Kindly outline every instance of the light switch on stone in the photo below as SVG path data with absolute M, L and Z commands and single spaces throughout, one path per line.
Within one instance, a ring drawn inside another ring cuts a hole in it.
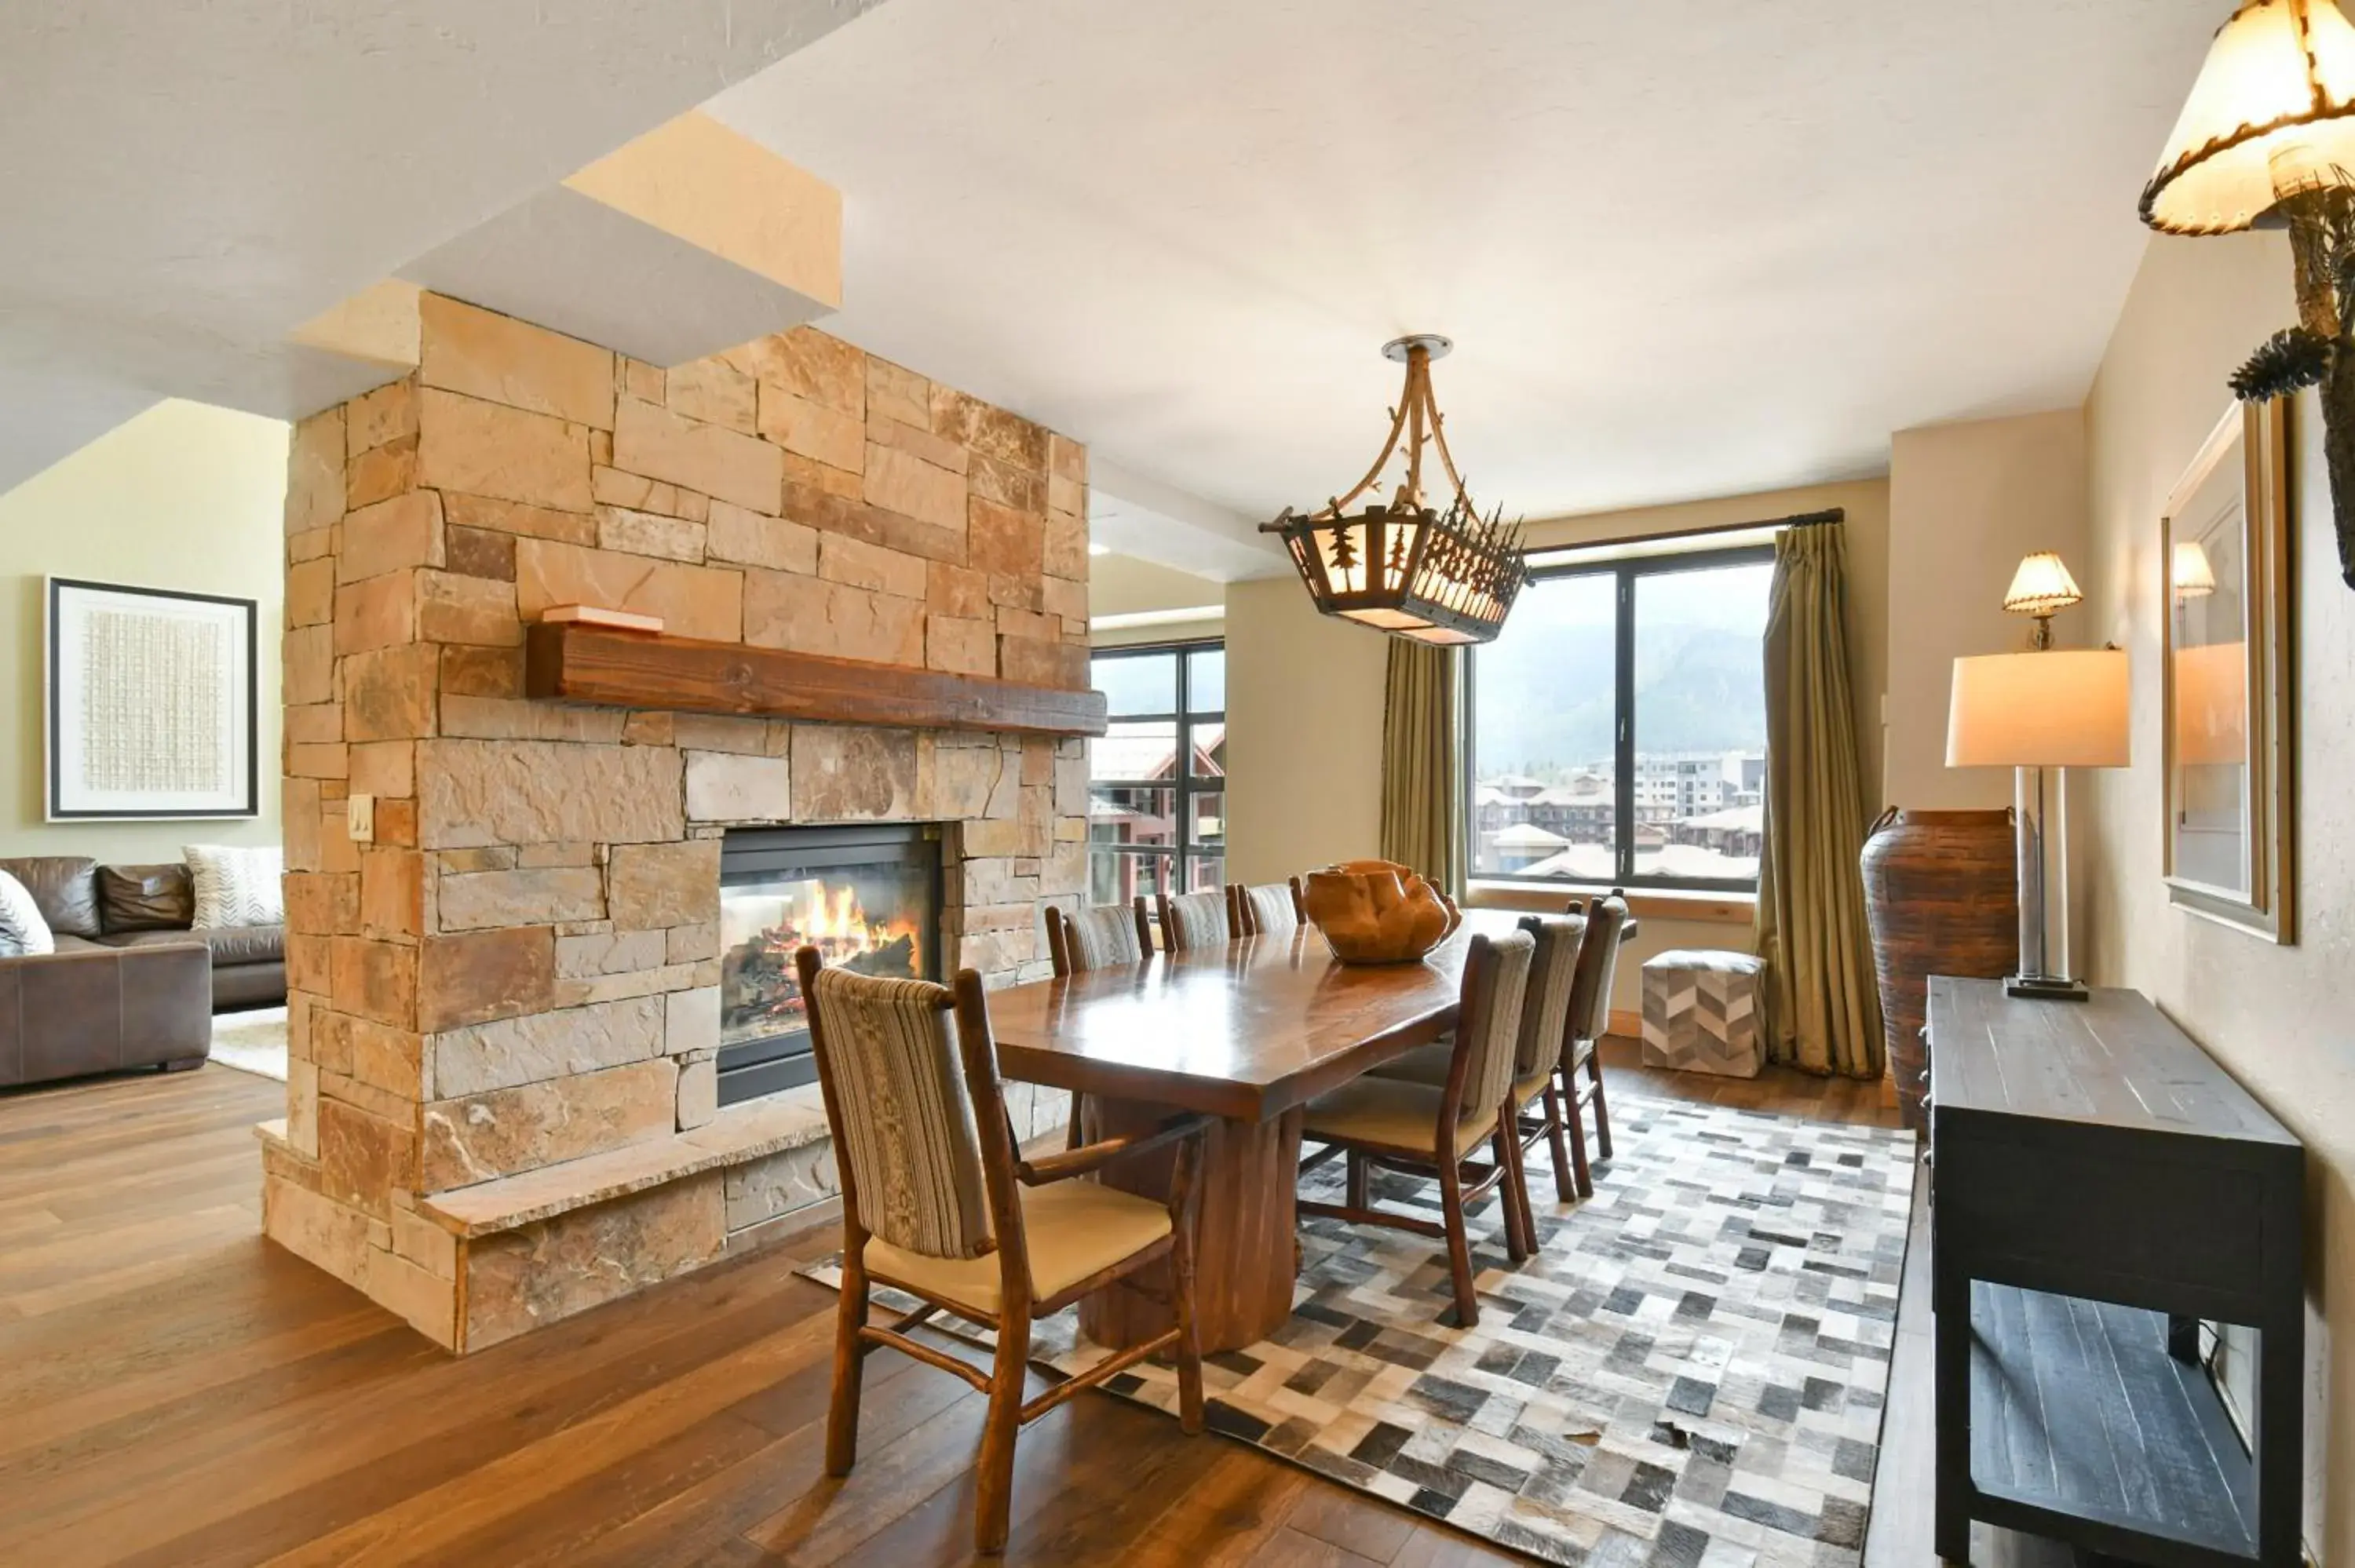
M 347 797 L 347 836 L 353 842 L 372 842 L 374 831 L 374 796 L 368 794 L 354 794 Z

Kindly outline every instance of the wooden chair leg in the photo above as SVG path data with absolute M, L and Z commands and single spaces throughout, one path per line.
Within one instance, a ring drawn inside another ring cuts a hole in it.
M 1529 1197 L 1525 1152 L 1519 1138 L 1509 1136 L 1504 1140 L 1509 1160 L 1507 1166 L 1508 1182 L 1518 1214 L 1525 1255 L 1534 1257 L 1540 1250 L 1532 1205 Z
M 1518 1152 L 1518 1139 L 1505 1129 L 1510 1122 L 1500 1119 L 1499 1129 L 1491 1139 L 1491 1155 L 1498 1173 L 1495 1186 L 1504 1224 L 1505 1241 L 1508 1258 L 1517 1264 L 1526 1261 L 1530 1253 L 1511 1173 Z
M 1438 1176 L 1458 1327 L 1469 1329 L 1478 1323 L 1478 1308 L 1466 1234 L 1460 1172 L 1455 1160 L 1443 1159 L 1438 1163 Z
M 1199 1343 L 1195 1308 L 1195 1256 L 1193 1237 L 1188 1224 L 1181 1224 L 1175 1229 L 1170 1257 L 1170 1277 L 1173 1308 L 1178 1337 L 1176 1358 L 1180 1397 L 1180 1429 L 1188 1436 L 1199 1435 L 1205 1423 Z
M 1575 1090 L 1574 1073 L 1566 1080 L 1563 1099 L 1564 1120 L 1572 1151 L 1572 1168 L 1576 1194 L 1580 1200 L 1593 1197 L 1593 1189 L 1582 1115 Z
M 847 1477 L 855 1464 L 864 1358 L 867 1348 L 858 1340 L 858 1330 L 866 1324 L 868 1308 L 869 1283 L 858 1252 L 847 1248 L 843 1256 L 831 1397 L 828 1414 L 826 1470 L 830 1477 Z
M 1347 1191 L 1347 1202 L 1352 1208 L 1364 1209 L 1369 1207 L 1369 1164 L 1364 1156 L 1354 1151 L 1346 1154 Z
M 996 1325 L 997 1343 L 976 1469 L 975 1545 L 979 1554 L 1002 1553 L 1007 1541 L 1013 1466 L 1027 1375 L 1027 1359 L 1031 1325 L 1028 1314 L 1002 1316 Z
M 1067 1124 L 1067 1150 L 1077 1150 L 1085 1141 L 1082 1117 L 1084 1097 L 1078 1090 L 1071 1091 L 1070 1107 Z
M 1578 1195 L 1577 1183 L 1567 1150 L 1563 1100 L 1550 1077 L 1542 1096 L 1558 1200 L 1565 1204 L 1576 1202 Z
M 1588 1058 L 1587 1066 L 1592 1086 L 1592 1099 L 1595 1122 L 1597 1158 L 1606 1161 L 1613 1158 L 1613 1151 L 1599 1043 Z

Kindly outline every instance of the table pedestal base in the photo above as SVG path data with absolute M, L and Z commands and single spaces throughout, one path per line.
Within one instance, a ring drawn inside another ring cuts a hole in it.
M 1196 1308 L 1201 1351 L 1239 1350 L 1267 1338 L 1290 1316 L 1296 1269 L 1296 1192 L 1302 1117 L 1296 1109 L 1265 1124 L 1215 1119 L 1206 1131 L 1197 1203 Z M 1110 1348 L 1125 1348 L 1166 1331 L 1172 1322 L 1168 1309 L 1134 1291 L 1115 1287 L 1092 1294 L 1080 1303 L 1080 1328 L 1089 1340 Z M 1167 1106 L 1088 1097 L 1084 1130 L 1090 1139 L 1148 1131 L 1175 1114 Z M 1167 1198 L 1175 1154 L 1157 1151 L 1106 1168 L 1101 1178 L 1107 1185 L 1156 1199 Z M 1136 1277 L 1155 1288 L 1167 1290 L 1167 1266 Z

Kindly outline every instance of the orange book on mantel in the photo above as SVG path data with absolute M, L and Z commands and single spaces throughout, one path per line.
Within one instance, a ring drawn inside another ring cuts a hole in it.
M 539 618 L 543 624 L 577 624 L 612 630 L 655 633 L 663 632 L 666 624 L 663 618 L 636 612 L 582 605 L 559 605 L 547 608 Z

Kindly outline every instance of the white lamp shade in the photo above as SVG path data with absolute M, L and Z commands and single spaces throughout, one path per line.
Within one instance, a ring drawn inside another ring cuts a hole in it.
M 2179 597 L 2188 599 L 2211 594 L 2217 586 L 2212 566 L 2201 544 L 2195 539 L 2177 542 L 2173 547 L 2171 564 L 2172 587 Z
M 2145 222 L 2167 233 L 2196 235 L 2242 231 L 2286 196 L 2345 179 L 2333 170 L 2355 170 L 2355 31 L 2333 0 L 2246 0 L 2220 30 L 2140 204 Z
M 2036 652 L 1958 658 L 1954 662 L 1946 765 L 1950 767 L 2125 767 L 2130 763 L 2130 723 L 2127 655 L 2120 650 Z
M 2005 595 L 2004 607 L 2008 611 L 2034 616 L 2047 616 L 2082 602 L 2083 593 L 2059 555 L 2053 551 L 2039 552 L 2023 558 Z

